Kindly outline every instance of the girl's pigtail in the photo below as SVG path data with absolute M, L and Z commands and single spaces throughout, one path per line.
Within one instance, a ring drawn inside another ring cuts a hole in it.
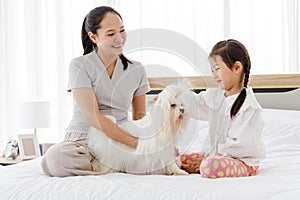
M 239 110 L 244 102 L 246 97 L 246 91 L 248 84 L 249 77 L 250 71 L 249 72 L 250 66 L 250 61 L 248 56 L 247 61 L 248 59 L 248 65 L 244 67 L 244 87 L 238 96 L 233 105 L 231 109 L 230 114 L 231 118 L 236 115 Z
M 235 101 L 230 111 L 230 114 L 231 118 L 236 115 L 243 103 L 246 97 L 246 88 L 243 88 L 242 90 Z

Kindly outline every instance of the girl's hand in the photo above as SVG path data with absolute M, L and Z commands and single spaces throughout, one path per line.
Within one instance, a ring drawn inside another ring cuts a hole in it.
M 183 169 L 189 173 L 198 173 L 200 172 L 200 168 L 199 170 L 202 160 L 203 159 L 198 159 L 200 158 L 191 160 L 191 162 L 187 164 L 182 164 L 181 167 Z
M 158 95 L 155 95 L 155 96 L 151 98 L 148 102 L 149 106 L 150 105 L 156 104 L 155 103 L 158 98 Z
M 179 155 L 179 150 L 176 146 L 175 149 L 175 155 L 177 158 L 180 154 Z

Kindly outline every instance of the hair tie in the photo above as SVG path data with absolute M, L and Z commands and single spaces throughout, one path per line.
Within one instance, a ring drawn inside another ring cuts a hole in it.
M 247 87 L 246 85 L 245 87 L 242 88 L 246 90 L 247 88 Z

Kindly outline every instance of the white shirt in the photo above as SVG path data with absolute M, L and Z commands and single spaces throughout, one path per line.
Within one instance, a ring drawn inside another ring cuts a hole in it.
M 200 120 L 204 120 L 209 122 L 209 146 L 206 150 L 207 155 L 215 155 L 219 154 L 232 157 L 241 160 L 250 166 L 254 166 L 258 165 L 259 161 L 265 158 L 265 148 L 261 136 L 263 125 L 263 121 L 261 111 L 261 107 L 258 103 L 251 88 L 246 89 L 247 95 L 245 100 L 237 114 L 232 119 L 230 116 L 230 110 L 235 100 L 239 94 L 236 94 L 228 97 L 224 97 L 225 91 L 217 88 L 209 89 L 198 94 L 191 92 L 185 93 L 183 97 L 186 99 L 189 113 L 191 117 Z
M 74 88 L 91 88 L 94 90 L 97 100 L 100 114 L 112 116 L 116 119 L 118 124 L 128 120 L 128 114 L 132 101 L 133 97 L 142 95 L 147 93 L 150 89 L 148 81 L 144 67 L 138 62 L 132 61 L 133 64 L 128 63 L 128 67 L 125 71 L 120 58 L 118 58 L 116 64 L 112 77 L 110 78 L 103 63 L 97 55 L 95 51 L 72 60 L 69 69 L 69 80 L 68 91 Z M 84 118 L 76 102 L 74 100 L 73 111 L 73 117 L 66 131 L 70 132 L 87 133 L 89 128 L 88 124 Z

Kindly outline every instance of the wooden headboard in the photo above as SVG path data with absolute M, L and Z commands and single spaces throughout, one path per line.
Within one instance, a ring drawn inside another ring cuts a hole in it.
M 251 75 L 249 80 L 249 84 L 253 89 L 255 93 L 257 99 L 261 105 L 265 108 L 297 110 L 300 110 L 300 74 L 272 74 L 268 75 Z M 163 88 L 170 84 L 175 83 L 182 80 L 186 80 L 195 91 L 198 92 L 207 88 L 216 86 L 211 76 L 199 76 L 197 77 L 167 77 L 149 78 L 150 85 L 152 90 L 149 94 L 156 94 L 160 92 Z
M 272 74 L 268 75 L 251 75 L 249 81 L 249 85 L 254 88 L 266 88 L 264 89 L 271 88 L 289 88 L 294 89 L 300 87 L 300 74 Z M 149 78 L 150 85 L 152 90 L 161 90 L 166 86 L 170 84 L 175 83 L 183 79 L 187 80 L 190 84 L 192 88 L 196 90 L 199 89 L 205 89 L 209 87 L 214 87 L 216 86 L 211 76 L 196 76 L 192 77 L 165 77 Z

